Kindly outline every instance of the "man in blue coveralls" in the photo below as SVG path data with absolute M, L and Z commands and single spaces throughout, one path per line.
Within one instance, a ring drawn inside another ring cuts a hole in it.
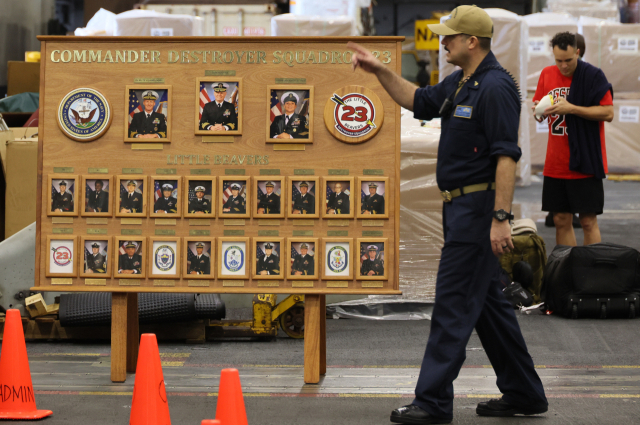
M 503 394 L 502 398 L 479 403 L 475 413 L 484 416 L 504 416 L 540 414 L 547 411 L 548 405 L 542 384 L 535 370 L 512 307 L 501 291 L 498 256 L 513 249 L 509 221 L 514 187 L 516 163 L 522 154 L 517 144 L 521 105 L 518 89 L 512 78 L 500 66 L 491 50 L 493 22 L 485 11 L 475 6 L 459 6 L 444 23 L 428 26 L 432 32 L 441 36 L 448 62 L 462 67 L 438 85 L 418 88 L 386 67 L 368 51 L 354 43 L 347 45 L 354 50 L 352 66 L 375 74 L 384 88 L 399 105 L 413 111 L 416 119 L 442 118 L 442 129 L 437 160 L 437 182 L 444 200 L 443 215 L 444 244 L 436 284 L 436 297 L 429 338 L 412 404 L 393 410 L 390 422 L 406 424 L 444 424 L 453 421 L 453 383 L 465 359 L 465 349 L 474 326 L 497 376 L 497 386 Z

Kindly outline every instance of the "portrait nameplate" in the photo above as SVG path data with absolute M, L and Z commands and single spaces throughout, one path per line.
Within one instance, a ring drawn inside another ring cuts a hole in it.
M 108 219 L 106 218 L 90 218 L 92 217 L 86 219 L 87 226 L 88 225 L 107 225 L 108 223 Z
M 348 231 L 344 230 L 329 230 L 331 231 L 327 231 L 327 236 L 330 237 L 344 237 L 348 236 Z
M 314 282 L 312 281 L 293 281 L 292 284 L 292 288 L 309 288 L 314 286 Z
M 71 217 L 53 217 L 52 220 L 52 224 L 73 224 L 73 218 Z
M 85 280 L 85 285 L 90 286 L 106 286 L 106 279 L 92 279 L 88 278 L 86 279 Z
M 189 231 L 189 235 L 192 236 L 210 236 L 210 230 L 200 230 L 192 229 Z
M 188 280 L 188 286 L 191 287 L 209 287 L 210 285 L 210 281 L 208 280 Z
M 119 279 L 119 285 L 122 286 L 141 286 L 142 279 Z
M 243 280 L 223 280 L 222 283 L 223 283 L 223 287 L 244 287 L 245 283 Z
M 313 231 L 311 230 L 293 230 L 293 235 L 294 237 L 299 236 L 313 236 Z
M 51 280 L 51 284 L 54 285 L 72 285 L 73 281 L 72 278 L 52 278 Z
M 347 281 L 330 281 L 326 282 L 326 287 L 329 288 L 348 288 L 349 286 L 349 282 Z
M 154 279 L 153 284 L 154 286 L 171 287 L 175 286 L 175 280 L 165 279 Z
M 108 168 L 97 168 L 89 167 L 88 169 L 88 173 L 91 174 L 108 174 Z

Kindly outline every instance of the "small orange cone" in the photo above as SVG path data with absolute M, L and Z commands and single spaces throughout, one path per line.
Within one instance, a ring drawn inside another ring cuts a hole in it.
M 9 309 L 6 313 L 3 342 L 0 357 L 0 420 L 8 419 L 15 420 L 30 420 L 41 419 L 53 414 L 51 410 L 37 410 L 34 395 L 20 312 L 16 309 Z
M 131 415 L 130 416 L 130 425 L 171 425 L 168 403 L 157 342 L 155 334 L 142 334 L 138 357 L 133 395 Z
M 227 425 L 248 425 L 245 407 L 238 370 L 236 369 L 222 369 L 221 374 L 216 411 L 216 419 Z
M 213 420 L 208 419 L 210 420 L 202 420 L 201 425 L 221 425 L 221 423 L 220 421 L 215 419 Z

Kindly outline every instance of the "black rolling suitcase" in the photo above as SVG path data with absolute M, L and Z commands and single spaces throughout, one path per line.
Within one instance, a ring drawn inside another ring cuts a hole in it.
M 613 317 L 634 318 L 640 309 L 640 253 L 635 249 L 611 243 L 599 243 L 586 246 L 574 247 L 559 245 L 555 247 L 548 260 L 543 283 L 543 296 L 547 310 L 570 318 L 587 317 Z

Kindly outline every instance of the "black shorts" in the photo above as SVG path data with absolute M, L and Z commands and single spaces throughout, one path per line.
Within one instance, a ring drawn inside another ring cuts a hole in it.
M 604 197 L 603 180 L 599 178 L 565 179 L 559 179 L 545 176 L 543 184 L 542 203 L 542 210 L 545 211 L 563 213 L 581 213 L 594 214 L 598 215 L 603 213 Z

